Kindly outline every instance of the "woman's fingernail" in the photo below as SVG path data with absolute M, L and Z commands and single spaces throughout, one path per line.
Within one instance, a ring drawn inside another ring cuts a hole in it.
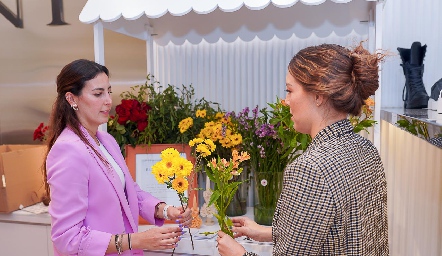
M 181 228 L 183 227 L 182 224 L 177 225 Z
M 174 221 L 177 223 L 177 224 L 181 222 L 177 219 L 177 220 Z

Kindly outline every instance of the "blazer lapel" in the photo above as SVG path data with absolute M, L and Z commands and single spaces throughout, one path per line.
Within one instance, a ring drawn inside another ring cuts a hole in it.
M 128 199 L 127 199 L 120 179 L 111 165 L 108 167 L 113 169 L 108 169 L 104 163 L 98 158 L 92 150 L 91 155 L 94 157 L 104 173 L 114 188 L 115 192 L 116 192 L 123 210 L 127 217 L 133 230 L 137 230 L 137 226 L 134 220 L 133 215 L 128 203 Z M 117 163 L 121 168 L 125 174 L 126 185 L 127 183 L 127 176 L 124 170 L 126 167 L 125 163 L 121 163 L 120 158 L 122 159 L 120 151 L 115 152 L 112 146 L 106 139 L 97 132 L 97 136 L 100 141 L 108 151 Z M 86 137 L 89 141 L 103 158 L 106 159 L 104 155 L 98 147 L 99 146 L 95 147 L 96 143 L 89 134 L 85 131 Z M 118 158 L 118 153 L 120 156 Z

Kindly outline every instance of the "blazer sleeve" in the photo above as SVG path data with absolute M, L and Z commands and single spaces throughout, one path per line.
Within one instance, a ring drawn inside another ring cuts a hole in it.
M 149 193 L 143 190 L 139 187 L 137 183 L 134 182 L 135 189 L 137 193 L 137 195 L 139 206 L 139 215 L 150 223 L 152 223 L 157 226 L 162 226 L 164 223 L 164 219 L 158 219 L 154 217 L 155 213 L 155 206 L 162 201 L 153 196 Z
M 54 145 L 48 155 L 46 163 L 47 168 L 48 180 L 51 192 L 51 201 L 49 210 L 52 220 L 51 238 L 57 251 L 64 255 L 104 255 L 110 240 L 112 234 L 95 230 L 91 230 L 84 222 L 85 217 L 88 209 L 88 193 L 89 167 L 93 164 L 87 150 L 82 142 L 76 141 L 68 141 L 58 140 Z

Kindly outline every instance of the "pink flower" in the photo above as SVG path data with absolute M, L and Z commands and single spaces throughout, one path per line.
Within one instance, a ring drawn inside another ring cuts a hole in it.
M 263 186 L 267 186 L 268 183 L 266 179 L 262 179 L 261 182 L 262 187 Z

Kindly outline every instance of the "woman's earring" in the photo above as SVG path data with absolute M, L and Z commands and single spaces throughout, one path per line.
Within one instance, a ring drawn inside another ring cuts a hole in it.
M 74 111 L 78 111 L 78 105 L 75 103 L 74 102 L 71 106 Z

